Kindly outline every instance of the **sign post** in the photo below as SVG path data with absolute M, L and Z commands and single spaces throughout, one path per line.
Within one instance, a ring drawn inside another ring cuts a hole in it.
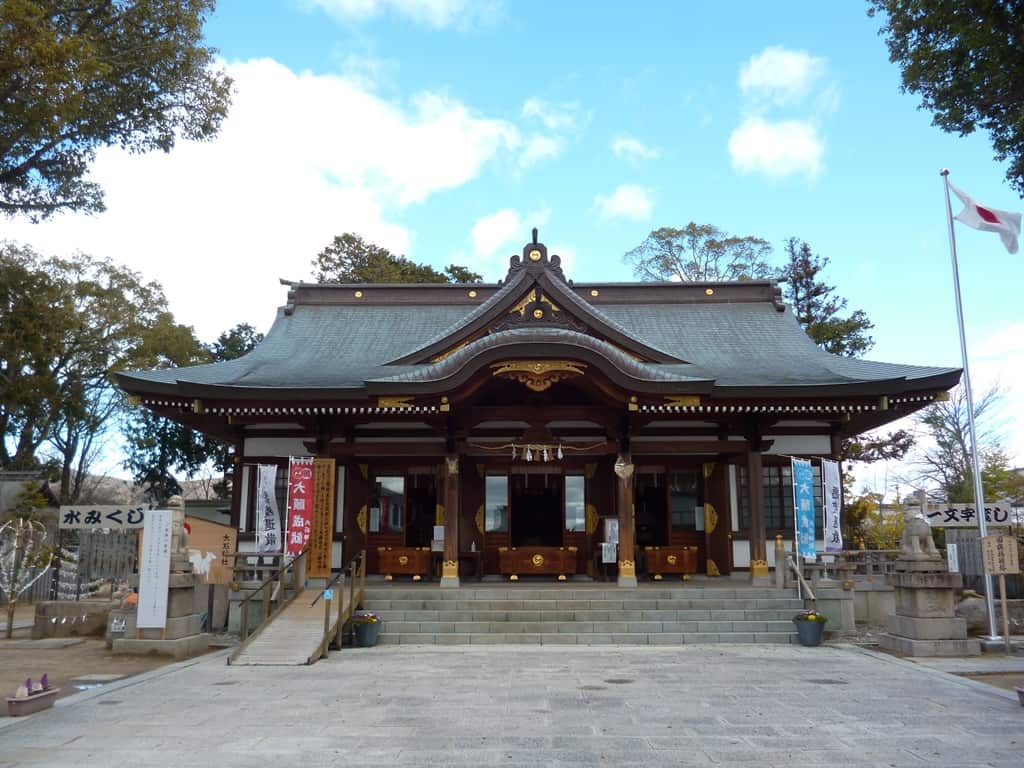
M 982 537 L 982 547 L 985 571 L 998 576 L 999 582 L 1003 634 L 1005 641 L 1005 650 L 1007 654 L 1011 654 L 1011 649 L 1006 598 L 1005 577 L 1006 573 L 1017 574 L 1020 570 L 1016 539 L 1012 536 L 995 534 Z

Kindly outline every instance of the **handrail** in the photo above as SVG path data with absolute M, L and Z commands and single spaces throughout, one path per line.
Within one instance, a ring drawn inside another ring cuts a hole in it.
M 336 582 L 344 576 L 344 569 L 336 574 L 320 591 L 310 604 L 311 607 L 315 606 L 316 604 L 328 589 L 331 589 Z
M 808 584 L 800 570 L 794 561 L 792 555 L 786 554 L 786 560 L 787 564 L 795 574 L 798 580 L 798 584 L 806 591 L 807 597 L 806 599 L 816 602 L 816 599 L 810 585 Z
M 312 608 L 328 588 L 340 580 L 341 585 L 338 591 L 337 606 L 337 619 L 333 629 L 331 625 L 331 607 L 332 599 L 325 598 L 324 621 L 323 634 L 317 648 L 310 657 L 309 663 L 313 663 L 320 658 L 327 658 L 331 641 L 340 649 L 342 628 L 352 617 L 357 605 L 361 606 L 365 596 L 366 556 L 365 548 L 338 572 L 311 603 Z M 345 573 L 350 573 L 348 600 L 345 599 Z M 357 602 L 356 585 L 357 579 L 360 583 Z
M 304 562 L 309 549 L 304 549 L 298 556 L 286 563 L 273 574 L 266 579 L 239 603 L 240 617 L 240 644 L 229 658 L 228 663 L 239 656 L 250 640 L 254 639 L 264 628 L 298 596 L 302 588 L 299 566 Z M 261 596 L 263 618 L 253 634 L 249 635 L 249 608 L 256 595 Z M 284 577 L 290 569 L 292 573 L 292 582 L 295 592 L 290 599 L 284 600 L 286 587 Z M 269 609 L 270 602 L 276 599 L 277 603 L 273 611 Z M 276 583 L 277 590 L 268 594 L 268 588 Z

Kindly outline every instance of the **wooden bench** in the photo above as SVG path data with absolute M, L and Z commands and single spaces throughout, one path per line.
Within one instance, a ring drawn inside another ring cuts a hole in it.
M 697 572 L 698 546 L 673 545 L 672 546 L 644 547 L 645 567 L 654 580 L 661 580 L 664 574 L 672 574 L 681 575 L 684 580 Z
M 577 547 L 572 546 L 568 547 L 531 546 L 517 548 L 499 547 L 499 572 L 503 575 L 508 575 L 511 581 L 516 581 L 520 575 L 557 575 L 559 581 L 565 581 L 567 576 L 577 572 Z
M 391 580 L 394 575 L 411 575 L 414 581 L 419 581 L 422 577 L 430 577 L 431 567 L 431 553 L 428 547 L 421 548 L 405 547 L 378 547 L 378 570 L 385 575 L 385 580 Z

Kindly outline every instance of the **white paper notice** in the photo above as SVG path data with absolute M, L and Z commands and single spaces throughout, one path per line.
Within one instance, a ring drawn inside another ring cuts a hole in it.
M 172 532 L 172 510 L 152 510 L 146 513 L 143 534 L 142 552 L 139 566 L 140 576 L 136 627 L 141 628 L 165 628 L 166 624 Z

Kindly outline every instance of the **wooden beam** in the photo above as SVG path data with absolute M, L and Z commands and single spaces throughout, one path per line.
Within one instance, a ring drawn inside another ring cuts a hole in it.
M 636 440 L 635 435 L 630 444 L 634 455 L 664 454 L 746 454 L 749 450 L 749 444 L 745 441 L 711 440 L 690 441 L 650 441 Z

